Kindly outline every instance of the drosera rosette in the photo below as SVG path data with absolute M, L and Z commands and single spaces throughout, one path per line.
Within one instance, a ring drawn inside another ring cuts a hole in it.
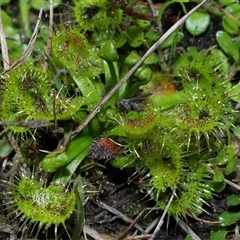
M 205 152 L 198 153 L 196 147 L 189 149 L 185 152 L 185 143 L 179 144 L 182 138 L 182 136 L 177 140 L 174 132 L 171 133 L 166 131 L 164 135 L 164 130 L 162 129 L 158 139 L 155 138 L 148 140 L 146 145 L 139 153 L 141 157 L 137 167 L 141 175 L 142 183 L 142 188 L 146 190 L 149 196 L 155 200 L 157 206 L 161 207 L 164 211 L 166 207 L 171 195 L 175 190 L 175 197 L 168 210 L 168 215 L 177 218 L 184 217 L 188 214 L 196 216 L 204 210 L 203 204 L 212 196 L 213 188 L 211 184 L 213 176 L 209 171 L 209 163 L 213 160 L 208 152 L 204 153 Z
M 81 28 L 85 31 L 92 31 L 96 30 L 100 32 L 104 32 L 104 34 L 108 37 L 112 30 L 113 31 L 117 28 L 119 28 L 119 24 L 121 23 L 122 19 L 122 12 L 123 12 L 120 8 L 116 8 L 112 3 L 106 0 L 90 0 L 84 1 L 78 0 L 74 0 L 74 4 L 73 9 L 75 16 L 76 20 Z
M 9 72 L 5 78 L 4 84 L 2 92 L 2 101 L 1 116 L 2 120 L 6 122 L 17 121 L 24 121 L 28 118 L 30 120 L 34 119 L 29 116 L 33 114 L 36 109 L 42 109 L 44 105 L 41 100 L 41 107 L 39 100 L 49 92 L 50 84 L 49 86 L 51 76 L 47 73 L 29 64 L 27 64 Z M 17 132 L 26 131 L 26 129 L 19 127 L 7 127 L 10 129 Z
M 171 139 L 168 135 L 165 136 L 163 128 L 162 130 L 155 129 L 150 138 L 143 142 L 142 148 L 138 150 L 140 158 L 139 159 L 138 169 L 142 169 L 145 176 L 140 177 L 145 180 L 143 186 L 149 188 L 147 193 L 157 192 L 158 197 L 161 193 L 165 193 L 168 188 L 172 189 L 180 180 L 181 172 L 183 168 L 183 163 L 181 159 L 182 150 L 181 146 L 176 144 L 175 139 Z
M 194 154 L 187 159 L 182 159 L 183 165 L 184 166 L 180 175 L 179 181 L 175 184 L 175 197 L 168 210 L 168 214 L 176 219 L 183 217 L 184 218 L 188 215 L 196 217 L 204 211 L 204 204 L 208 205 L 207 201 L 211 198 L 214 191 L 212 184 L 213 182 L 213 176 L 208 170 L 208 163 L 209 159 L 206 159 L 204 155 L 198 156 Z M 154 199 L 159 207 L 160 206 L 163 210 L 166 207 L 170 197 L 174 189 L 171 189 L 168 193 L 159 197 L 156 192 Z
M 153 107 L 153 105 L 147 100 L 144 101 L 136 104 L 141 104 L 138 106 L 142 106 L 140 111 L 135 110 L 125 111 L 120 111 L 120 124 L 125 133 L 128 138 L 134 140 L 147 138 L 147 135 L 151 133 L 151 132 L 158 122 L 159 115 L 157 109 Z
M 178 104 L 172 107 L 170 110 L 162 112 L 162 124 L 178 128 L 183 130 L 189 132 L 189 141 L 191 136 L 195 136 L 198 141 L 203 134 L 209 142 L 210 135 L 217 137 L 221 133 L 228 130 L 232 125 L 231 121 L 235 112 L 232 102 L 227 93 L 231 90 L 231 84 L 228 78 L 228 74 L 229 70 L 226 57 L 225 59 L 217 52 L 213 52 L 207 56 L 204 51 L 198 52 L 195 48 L 191 47 L 186 54 L 181 56 L 176 62 L 175 74 L 180 78 L 182 83 L 181 98 Z
M 58 26 L 57 30 L 53 37 L 52 46 L 52 56 L 55 63 L 58 68 L 66 69 L 72 80 L 75 84 L 79 90 L 79 93 L 84 97 L 85 103 L 88 107 L 88 110 L 92 110 L 96 104 L 100 101 L 100 95 L 98 92 L 98 90 L 94 84 L 99 79 L 99 75 L 103 72 L 103 64 L 102 60 L 98 57 L 96 49 L 88 43 L 88 40 L 85 35 L 82 31 L 82 29 L 69 23 Z
M 16 222 L 18 225 L 18 233 L 25 235 L 29 237 L 34 236 L 36 237 L 43 233 L 46 235 L 46 239 L 48 239 L 48 233 L 50 238 L 58 239 L 58 229 L 61 225 L 65 230 L 69 239 L 71 239 L 65 223 L 76 209 L 76 198 L 73 187 L 72 189 L 69 184 L 64 184 L 48 183 L 47 179 L 44 178 L 45 175 L 41 172 L 37 173 L 23 170 L 24 172 L 10 176 L 11 179 L 1 180 L 1 185 L 4 189 L 1 193 L 1 198 L 3 202 L 3 210 L 6 215 L 9 222 L 11 223 Z M 49 229 L 53 226 L 54 231 L 50 234 Z
M 52 83 L 53 75 L 51 71 L 45 72 L 39 68 L 27 63 L 9 72 L 5 78 L 2 94 L 2 102 L 1 117 L 4 122 L 26 121 L 39 120 L 51 121 L 55 119 L 60 120 L 70 119 L 80 108 L 85 103 L 82 96 L 74 95 L 76 96 L 71 96 L 64 90 L 63 86 L 58 90 L 58 86 Z M 25 132 L 27 128 L 12 126 L 6 128 L 16 132 Z

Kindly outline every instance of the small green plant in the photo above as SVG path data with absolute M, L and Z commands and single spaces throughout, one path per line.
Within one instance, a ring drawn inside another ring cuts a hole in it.
M 73 189 L 70 189 L 70 186 L 61 185 L 52 183 L 48 185 L 47 181 L 36 173 L 31 176 L 15 176 L 10 184 L 6 181 L 2 181 L 0 184 L 6 188 L 3 192 L 4 200 L 4 210 L 8 212 L 8 218 L 9 222 L 16 221 L 20 222 L 19 231 L 27 231 L 27 234 L 32 234 L 36 227 L 36 236 L 42 231 L 47 232 L 49 228 L 53 225 L 54 227 L 55 239 L 57 239 L 57 228 L 61 225 L 63 225 L 70 239 L 71 239 L 66 227 L 65 222 L 76 209 L 76 197 Z

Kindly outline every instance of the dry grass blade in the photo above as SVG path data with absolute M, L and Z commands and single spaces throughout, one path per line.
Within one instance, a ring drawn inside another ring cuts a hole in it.
M 116 239 L 116 240 L 120 240 L 125 239 L 126 237 L 130 232 L 136 223 L 142 216 L 145 211 L 149 210 L 153 211 L 151 210 L 160 210 L 160 208 L 158 207 L 154 208 L 144 208 L 137 216 L 127 228 L 128 229 L 124 230 L 125 231 L 121 233 Z M 134 238 L 127 238 L 128 239 L 136 239 Z M 147 233 L 148 233 L 148 231 L 144 231 Z M 145 234 L 144 236 L 146 236 Z
M 239 191 L 240 191 L 240 186 L 237 184 L 230 181 L 226 179 L 225 178 L 225 182 L 230 186 L 234 188 Z
M 173 192 L 164 211 L 161 217 L 157 226 L 154 231 L 154 232 L 151 237 L 150 240 L 156 239 L 155 238 L 159 231 L 164 221 L 162 220 L 164 219 L 171 204 L 173 200 L 176 193 L 176 187 L 173 191 Z
M 102 202 L 96 202 L 97 205 L 102 208 L 112 213 L 122 219 L 126 222 L 128 223 L 132 223 L 133 221 L 132 219 L 126 216 L 117 210 L 113 208 Z M 144 230 L 137 224 L 135 224 L 135 228 L 139 230 L 141 233 L 146 234 Z
M 197 233 L 194 233 L 192 229 L 185 223 L 181 220 L 179 218 L 178 222 L 179 226 L 181 226 L 184 231 L 189 235 L 190 235 L 193 240 L 202 240 L 195 234 Z
M 50 122 L 43 120 L 37 120 L 35 121 L 31 121 L 23 122 L 25 121 L 9 122 L 4 122 L 0 121 L 0 126 L 15 126 L 31 128 L 39 128 L 53 126 L 54 124 Z
M 106 95 L 98 104 L 94 109 L 74 131 L 72 136 L 74 137 L 83 130 L 83 129 L 96 115 L 100 110 L 105 103 L 109 101 L 109 100 L 118 90 L 129 78 L 138 68 L 150 54 L 154 52 L 170 35 L 172 33 L 178 29 L 187 19 L 189 16 L 197 10 L 209 0 L 204 0 L 195 7 L 185 15 L 168 30 L 156 43 L 152 45 L 152 46 L 144 55 L 134 66 L 115 86 L 115 87 L 110 90 Z
M 154 17 L 157 17 L 158 15 L 153 3 L 152 0 L 147 0 L 149 6 L 151 10 Z
M 48 70 L 48 65 L 47 58 L 49 57 L 51 50 L 52 42 L 53 26 L 53 12 L 54 14 L 53 7 L 53 0 L 50 0 L 50 10 L 49 21 L 49 25 L 48 38 L 46 51 L 45 55 L 46 54 L 45 62 L 44 63 L 43 70 L 46 71 Z
M 4 70 L 5 71 L 1 74 L 4 74 L 9 71 L 18 67 L 26 61 L 31 54 L 37 38 L 38 34 L 39 26 L 40 24 L 43 11 L 45 2 L 45 0 L 42 0 L 42 5 L 39 13 L 37 22 L 33 33 L 29 42 L 29 44 L 27 48 L 22 54 L 11 66 Z
M 91 237 L 95 240 L 105 240 L 105 239 L 101 237 L 101 236 L 98 232 L 86 225 L 84 225 L 83 231 L 85 235 L 87 235 Z M 88 239 L 86 236 L 85 239 Z
M 5 69 L 9 68 L 9 60 L 8 49 L 5 35 L 3 25 L 1 11 L 1 4 L 0 6 L 0 37 L 1 49 L 3 61 L 4 70 L 7 70 Z
M 4 70 L 8 68 L 9 66 L 9 60 L 8 49 L 5 35 L 3 26 L 1 10 L 1 4 L 0 6 L 0 40 L 2 56 L 3 60 L 3 64 Z M 2 102 L 2 91 L 0 87 L 0 106 Z M 0 79 L 0 86 L 1 84 L 1 77 Z

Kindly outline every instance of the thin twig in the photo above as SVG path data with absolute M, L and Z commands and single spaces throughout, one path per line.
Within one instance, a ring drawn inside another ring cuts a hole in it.
M 15 126 L 31 128 L 39 128 L 52 126 L 55 124 L 44 120 L 36 120 L 34 121 L 26 121 L 28 122 L 22 121 L 10 122 L 6 122 L 0 121 L 0 126 Z
M 115 87 L 110 90 L 106 95 L 97 105 L 94 109 L 73 132 L 72 137 L 74 137 L 83 130 L 83 129 L 97 114 L 105 103 L 109 101 L 109 100 L 118 90 L 129 78 L 138 68 L 150 54 L 154 52 L 170 35 L 172 33 L 178 29 L 187 19 L 189 16 L 197 10 L 204 4 L 210 0 L 204 0 L 195 7 L 185 15 L 168 30 L 156 43 L 152 45 L 152 46 L 143 56 L 133 67 L 115 86 Z
M 131 223 L 127 228 L 127 229 L 118 236 L 116 240 L 118 240 L 125 239 L 125 238 L 130 232 L 138 220 L 142 217 L 143 213 L 147 210 L 160 210 L 160 208 L 159 207 L 155 207 L 153 208 L 144 208 L 137 216 L 134 220 L 133 219 Z M 144 232 L 148 233 L 147 231 Z
M 10 169 L 6 172 L 5 173 L 3 167 L 0 172 L 1 174 L 1 178 L 5 179 L 10 178 L 8 177 L 12 175 L 19 169 L 19 165 L 22 160 L 22 159 L 19 158 L 19 154 L 14 154 L 16 155 L 12 158 L 13 162 L 12 160 L 12 165 Z
M 219 224 L 221 222 L 219 221 L 210 221 L 199 218 L 193 215 L 188 212 L 187 211 L 187 215 L 191 217 L 192 218 L 193 218 L 198 221 L 202 223 L 211 224 L 211 225 L 215 224 Z
M 122 219 L 126 222 L 128 223 L 132 223 L 133 221 L 132 219 L 126 216 L 117 210 L 113 208 L 102 202 L 96 202 L 97 205 L 102 208 L 112 213 Z M 146 234 L 144 230 L 137 224 L 135 224 L 135 226 L 141 233 Z
M 23 159 L 23 156 L 21 152 L 20 147 L 19 147 L 17 142 L 14 136 L 11 132 L 7 131 L 7 135 L 9 140 L 10 141 L 12 146 L 15 151 L 17 156 L 15 157 L 19 160 L 17 161 L 21 161 L 22 163 Z

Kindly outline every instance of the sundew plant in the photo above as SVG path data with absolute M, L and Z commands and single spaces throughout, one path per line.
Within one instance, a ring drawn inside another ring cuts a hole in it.
M 240 4 L 234 1 L 218 1 L 168 1 L 161 3 L 115 0 L 74 0 L 72 4 L 55 1 L 34 1 L 27 3 L 19 0 L 17 12 L 26 26 L 21 30 L 9 11 L 12 2 L 5 1 L 1 7 L 0 24 L 2 53 L 0 122 L 1 128 L 0 153 L 1 161 L 1 216 L 5 224 L 12 227 L 4 234 L 17 238 L 80 239 L 85 223 L 85 203 L 91 197 L 88 183 L 92 171 L 98 168 L 104 169 L 106 175 L 110 175 L 113 168 L 120 174 L 126 170 L 128 176 L 124 181 L 133 185 L 138 182 L 137 188 L 146 196 L 141 200 L 153 203 L 152 207 L 157 207 L 167 223 L 172 219 L 186 231 L 186 239 L 199 239 L 194 232 L 186 227 L 189 219 L 211 224 L 212 228 L 207 230 L 209 239 L 231 239 L 239 237 L 239 190 L 239 116 L 240 86 L 238 82 L 239 68 L 239 32 Z M 226 197 L 227 207 L 216 216 L 211 208 L 211 200 L 224 193 Z M 211 30 L 212 42 L 205 48 L 201 43 L 207 37 L 209 29 L 217 22 L 222 21 L 218 31 Z M 123 239 L 132 233 L 130 229 L 114 233 L 117 239 Z M 40 12 L 35 21 L 35 29 L 31 29 L 29 13 Z M 149 239 L 155 239 L 161 226 L 160 222 L 150 234 Z M 180 19 L 171 16 L 172 9 L 178 9 Z M 194 38 L 192 44 L 186 46 L 187 38 Z M 18 36 L 25 35 L 25 41 Z M 85 234 L 92 235 L 85 229 Z

